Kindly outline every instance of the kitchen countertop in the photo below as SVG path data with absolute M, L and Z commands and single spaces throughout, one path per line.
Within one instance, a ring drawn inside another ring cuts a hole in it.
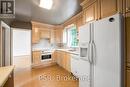
M 0 67 L 0 87 L 1 87 L 5 84 L 8 79 L 9 75 L 10 75 L 14 68 L 14 66 L 8 66 L 4 67 Z
M 58 51 L 62 51 L 70 53 L 70 54 L 79 55 L 79 52 L 77 51 L 70 51 L 70 49 L 55 49 Z
M 70 53 L 70 54 L 79 55 L 79 52 L 77 51 L 69 51 L 72 49 L 54 49 L 50 51 L 53 52 L 56 50 L 58 51 L 62 51 Z M 36 50 L 32 50 L 35 51 L 43 51 L 39 49 L 34 49 Z

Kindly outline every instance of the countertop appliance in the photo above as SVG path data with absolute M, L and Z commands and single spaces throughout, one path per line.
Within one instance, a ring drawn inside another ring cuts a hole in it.
M 7 66 L 11 65 L 11 32 L 9 31 L 11 31 L 9 26 L 2 21 L 0 21 L 0 67 L 5 66 Z
M 80 27 L 79 37 L 80 55 L 80 59 L 86 62 L 86 65 L 81 67 L 77 67 L 79 68 L 79 72 L 86 72 L 78 75 L 86 75 L 88 76 L 88 80 L 84 81 L 80 80 L 79 83 L 79 87 L 124 87 L 123 84 L 124 86 L 123 80 L 124 82 L 123 76 L 124 76 L 123 72 L 124 72 L 123 68 L 124 58 L 124 34 L 122 18 L 121 14 L 115 14 L 115 15 L 102 19 L 101 20 L 89 23 L 86 24 Z M 86 71 L 83 71 L 84 70 Z

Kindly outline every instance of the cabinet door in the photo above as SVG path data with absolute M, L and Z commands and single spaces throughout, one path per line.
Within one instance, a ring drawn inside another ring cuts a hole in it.
M 126 46 L 127 54 L 127 56 L 126 54 L 127 58 L 127 63 L 130 63 L 130 14 L 127 14 L 126 21 L 126 44 L 127 48 Z
M 130 0 L 126 0 L 125 5 L 126 3 L 126 10 L 125 8 L 126 12 L 130 12 Z
M 50 36 L 51 33 L 50 30 L 40 30 L 40 38 L 50 38 L 51 34 Z
M 34 44 L 39 42 L 40 38 L 40 36 L 39 29 L 35 27 L 33 27 L 32 30 L 32 43 Z
M 57 51 L 57 64 L 60 66 L 62 66 L 62 62 L 61 64 L 62 60 L 61 56 L 62 58 L 61 53 L 60 51 Z
M 14 72 L 12 72 L 8 78 L 8 79 L 3 87 L 14 87 Z
M 62 41 L 63 30 L 61 29 L 56 29 L 55 34 L 56 38 L 55 36 L 56 40 L 56 43 L 61 43 Z
M 107 17 L 112 15 L 118 12 L 118 1 L 120 0 L 100 0 L 100 5 L 101 3 L 100 7 L 101 11 L 100 10 L 101 14 L 101 18 Z
M 130 87 L 130 70 L 127 70 L 127 75 L 126 73 L 127 77 L 126 75 L 127 80 L 126 83 L 127 84 L 126 87 Z
M 66 53 L 66 70 L 70 72 L 71 72 L 71 55 L 68 53 Z
M 39 51 L 33 51 L 33 64 L 37 64 L 41 63 L 41 52 Z
M 51 34 L 50 43 L 53 44 L 55 43 L 55 30 L 53 29 L 51 29 Z
M 76 23 L 77 28 L 79 29 L 79 27 L 83 25 L 83 18 L 81 13 L 80 17 L 77 18 Z
M 56 62 L 57 60 L 57 52 L 56 51 L 52 53 L 52 58 L 53 62 Z
M 60 63 L 61 67 L 65 68 L 65 62 L 66 64 L 65 57 L 65 52 L 61 51 L 60 52 L 60 56 L 61 62 Z
M 84 17 L 83 16 L 84 23 L 92 21 L 97 19 L 97 3 L 95 1 L 95 3 L 84 9 L 83 13 Z

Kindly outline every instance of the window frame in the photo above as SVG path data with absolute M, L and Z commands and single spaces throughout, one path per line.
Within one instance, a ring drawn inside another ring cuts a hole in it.
M 78 47 L 78 43 L 77 42 L 77 46 L 72 46 L 71 43 L 67 42 L 69 41 L 68 38 L 68 32 L 74 29 L 74 26 L 77 32 L 77 26 L 74 24 L 72 24 L 70 25 L 66 27 L 65 27 L 63 31 L 64 31 L 63 34 L 63 43 L 68 47 L 77 48 Z M 66 36 L 66 44 L 64 41 L 64 36 Z M 78 37 L 77 34 L 76 37 Z M 78 35 L 78 32 L 77 33 Z M 78 39 L 77 40 L 78 42 Z

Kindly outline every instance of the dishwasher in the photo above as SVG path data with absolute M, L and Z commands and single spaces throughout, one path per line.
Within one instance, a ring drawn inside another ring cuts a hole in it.
M 78 69 L 79 63 L 80 58 L 79 55 L 75 54 L 71 54 L 71 70 L 72 74 L 78 78 L 79 78 L 79 69 L 78 71 L 79 67 Z
M 79 87 L 87 87 L 85 86 L 89 87 L 90 85 L 90 65 L 89 61 L 85 60 L 83 59 L 85 58 L 83 58 L 78 55 L 72 54 L 71 57 L 71 70 L 72 74 L 78 78 L 79 78 Z

